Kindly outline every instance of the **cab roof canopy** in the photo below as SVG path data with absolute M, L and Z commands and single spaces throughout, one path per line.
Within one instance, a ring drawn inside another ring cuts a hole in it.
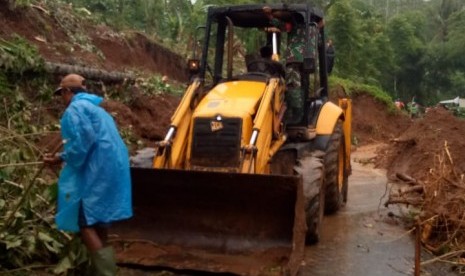
M 265 27 L 269 26 L 269 20 L 263 11 L 263 7 L 268 6 L 272 9 L 273 14 L 278 16 L 284 20 L 294 20 L 298 24 L 303 24 L 307 14 L 308 13 L 310 17 L 310 22 L 320 22 L 323 18 L 323 12 L 312 5 L 308 4 L 253 4 L 249 5 L 240 5 L 216 7 L 210 7 L 208 11 L 208 20 L 210 21 L 217 22 L 223 20 L 227 15 L 233 22 L 234 26 L 247 28 L 258 27 Z

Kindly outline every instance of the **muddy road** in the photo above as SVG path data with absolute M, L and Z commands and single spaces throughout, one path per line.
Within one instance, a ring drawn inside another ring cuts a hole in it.
M 301 275 L 413 275 L 414 259 L 414 244 L 412 238 L 397 217 L 399 210 L 395 205 L 389 209 L 384 207 L 387 180 L 385 170 L 375 169 L 368 161 L 375 156 L 376 145 L 371 145 L 358 148 L 352 155 L 352 174 L 349 180 L 349 193 L 347 205 L 336 214 L 324 217 L 322 236 L 321 240 L 318 244 L 306 248 L 305 266 L 301 268 Z

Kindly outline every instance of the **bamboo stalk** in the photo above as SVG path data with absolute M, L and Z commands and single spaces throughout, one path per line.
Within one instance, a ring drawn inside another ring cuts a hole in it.
M 4 183 L 9 184 L 9 185 L 20 189 L 22 190 L 25 188 L 22 185 L 5 179 L 4 180 L 3 179 Z
M 36 162 L 32 162 L 16 163 L 4 164 L 0 164 L 0 168 L 8 167 L 25 166 L 40 165 L 44 163 L 41 161 L 34 161 Z
M 127 81 L 134 81 L 136 77 L 133 74 L 121 72 L 110 72 L 102 69 L 98 69 L 76 65 L 72 65 L 60 63 L 45 62 L 45 70 L 50 73 L 64 75 L 74 73 L 81 75 L 87 79 L 101 81 L 105 83 L 121 83 Z
M 38 132 L 23 134 L 21 134 L 21 137 L 26 138 L 24 137 L 37 136 L 48 134 L 52 134 L 59 133 L 59 131 L 44 131 L 42 132 Z M 18 137 L 18 135 L 9 135 L 11 136 L 3 137 L 0 140 L 0 142 L 7 140 L 10 140 Z
M 0 272 L 0 275 L 10 275 L 13 273 L 22 271 L 27 270 L 38 269 L 51 268 L 55 266 L 56 265 L 32 265 L 28 266 L 24 266 L 22 267 L 9 270 Z

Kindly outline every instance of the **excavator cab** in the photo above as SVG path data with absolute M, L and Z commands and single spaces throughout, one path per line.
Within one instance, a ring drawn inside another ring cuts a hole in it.
M 341 128 L 347 110 L 328 102 L 323 28 L 314 33 L 306 31 L 307 37 L 314 36 L 318 50 L 310 54 L 306 53 L 302 67 L 302 86 L 300 90 L 305 116 L 292 125 L 285 122 L 287 86 L 284 69 L 286 65 L 279 57 L 284 47 L 284 33 L 268 30 L 272 25 L 263 10 L 265 4 L 209 7 L 202 40 L 201 54 L 194 48 L 194 54 L 188 63 L 192 79 L 179 105 L 171 119 L 171 124 L 164 139 L 151 149 L 148 164 L 134 163 L 131 169 L 134 218 L 114 226 L 112 236 L 119 263 L 213 272 L 223 272 L 241 275 L 296 275 L 303 259 L 305 243 L 317 242 L 325 206 L 325 162 L 331 162 L 331 179 L 337 178 L 331 189 L 330 206 L 337 209 L 341 206 L 347 175 L 347 140 L 343 139 L 351 128 Z M 323 14 L 309 4 L 268 5 L 285 20 L 292 20 L 309 30 L 323 20 Z M 249 37 L 250 32 L 259 32 L 266 39 L 261 43 L 273 46 L 273 57 L 271 61 L 256 62 L 255 67 L 245 62 L 239 46 L 242 39 Z

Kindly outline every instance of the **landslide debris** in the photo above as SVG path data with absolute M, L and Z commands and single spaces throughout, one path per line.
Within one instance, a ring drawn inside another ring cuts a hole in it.
M 465 154 L 465 121 L 454 116 L 448 111 L 439 107 L 430 110 L 423 118 L 416 119 L 408 129 L 386 147 L 381 154 L 382 158 L 378 161 L 387 167 L 389 179 L 399 181 L 400 188 L 391 191 L 385 205 L 398 204 L 411 207 L 410 216 L 415 219 L 412 222 L 421 226 L 421 241 L 425 248 L 434 254 L 441 255 L 439 259 L 447 260 L 459 266 L 465 267 L 464 253 L 465 245 Z
M 174 80 L 185 83 L 188 79 L 185 63 L 185 58 L 161 45 L 143 33 L 132 31 L 118 32 L 103 24 L 96 22 L 91 15 L 82 12 L 82 10 L 66 3 L 54 2 L 44 2 L 12 9 L 10 5 L 10 1 L 0 0 L 0 38 L 7 40 L 20 36 L 37 47 L 40 54 L 46 61 L 97 68 L 112 72 L 116 71 L 120 72 L 135 71 L 143 75 L 158 74 L 170 76 Z
M 411 122 L 406 113 L 396 110 L 390 110 L 386 103 L 380 102 L 372 96 L 367 93 L 362 91 L 359 91 L 352 96 L 353 110 L 353 119 L 352 123 L 353 135 L 353 143 L 356 145 L 364 145 L 372 143 L 376 143 L 385 142 L 398 136 L 406 129 L 410 126 Z
M 465 121 L 454 116 L 448 111 L 440 107 L 431 109 L 423 118 L 414 120 L 412 124 L 395 139 L 390 142 L 388 147 L 381 152 L 382 157 L 379 164 L 384 164 L 388 171 L 388 177 L 394 179 L 396 173 L 404 173 L 420 180 L 428 179 L 430 170 L 434 168 L 435 164 L 435 158 L 444 148 L 445 143 L 447 142 L 451 156 L 454 161 L 454 169 L 461 174 L 465 173 L 465 138 Z

